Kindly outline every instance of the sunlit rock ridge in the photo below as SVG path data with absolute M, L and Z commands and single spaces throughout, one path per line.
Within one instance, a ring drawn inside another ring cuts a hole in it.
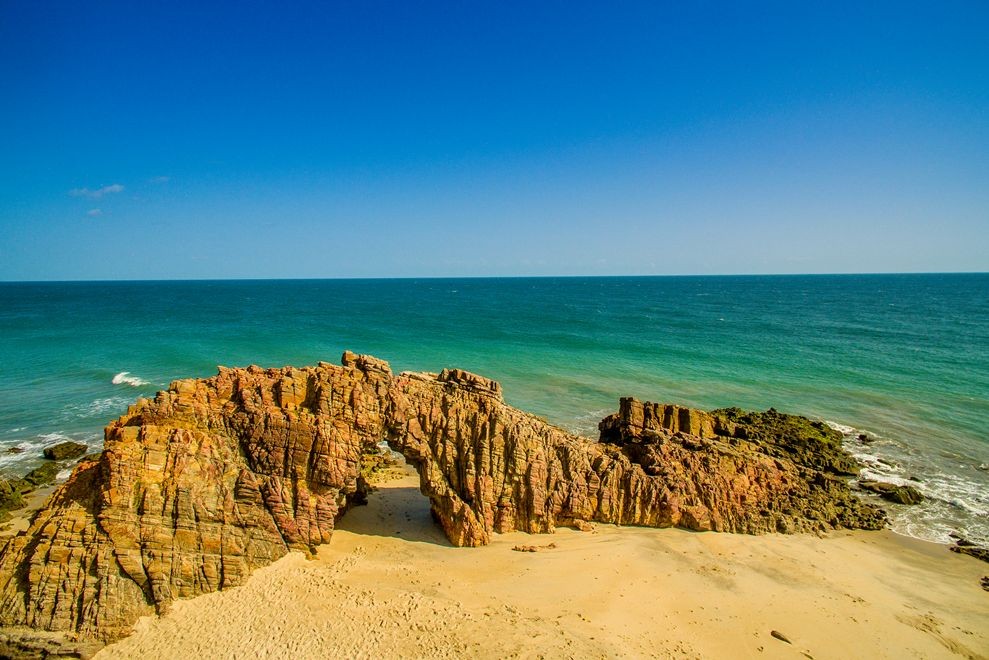
M 178 380 L 151 400 L 140 400 L 105 429 L 105 450 L 99 459 L 82 462 L 34 519 L 27 532 L 12 539 L 0 553 L 0 623 L 109 641 L 127 634 L 138 617 L 163 611 L 171 602 L 243 584 L 251 572 L 297 549 L 308 553 L 330 541 L 336 520 L 370 492 L 361 475 L 362 459 L 383 439 L 419 471 L 422 491 L 450 541 L 457 546 L 484 546 L 496 532 L 548 533 L 580 521 L 756 534 L 882 527 L 883 512 L 853 497 L 843 476 L 857 469 L 827 427 L 773 411 L 747 416 L 736 410 L 705 412 L 623 398 L 619 412 L 602 421 L 600 442 L 577 436 L 504 403 L 499 383 L 461 370 L 394 375 L 386 361 L 345 352 L 340 367 L 323 362 L 311 367 L 220 369 L 214 378 Z

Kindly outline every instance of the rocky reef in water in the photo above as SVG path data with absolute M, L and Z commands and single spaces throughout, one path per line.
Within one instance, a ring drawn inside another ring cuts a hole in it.
M 213 378 L 177 381 L 153 400 L 141 400 L 106 428 L 104 454 L 81 463 L 33 520 L 28 532 L 11 539 L 0 553 L 0 625 L 69 632 L 82 639 L 112 640 L 127 634 L 138 617 L 162 611 L 173 601 L 242 584 L 253 571 L 296 549 L 309 552 L 330 540 L 336 521 L 353 505 L 366 499 L 369 489 L 361 474 L 363 459 L 384 438 L 418 470 L 422 490 L 451 543 L 458 546 L 481 546 L 499 532 L 550 533 L 558 526 L 581 525 L 584 521 L 744 533 L 824 531 L 836 528 L 879 529 L 885 521 L 882 511 L 853 497 L 844 477 L 857 469 L 829 428 L 773 411 L 748 416 L 733 410 L 710 413 L 622 398 L 619 412 L 602 421 L 600 442 L 578 437 L 505 403 L 499 383 L 461 370 L 393 375 L 386 361 L 346 352 L 340 366 L 324 363 L 308 368 L 222 369 Z

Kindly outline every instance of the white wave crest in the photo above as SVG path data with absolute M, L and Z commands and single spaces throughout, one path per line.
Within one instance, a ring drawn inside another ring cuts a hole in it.
M 111 382 L 116 385 L 125 384 L 136 387 L 150 384 L 149 381 L 146 381 L 125 371 L 119 373 L 114 376 Z
M 829 420 L 825 420 L 825 424 L 831 428 L 840 432 L 846 436 L 856 435 L 860 432 L 853 427 L 837 423 Z
M 0 469 L 6 477 L 12 474 L 22 474 L 32 467 L 36 467 L 42 451 L 46 447 L 66 441 L 80 442 L 86 444 L 89 449 L 99 448 L 102 440 L 102 434 L 82 432 L 71 432 L 53 431 L 46 433 L 42 433 L 15 443 L 0 443 Z
M 39 434 L 37 437 L 48 443 L 56 442 L 60 442 L 72 440 L 70 436 L 60 432 L 56 431 L 52 432 Z
M 35 459 L 47 442 L 40 442 L 23 441 L 16 444 L 0 446 L 0 468 L 13 464 L 17 464 L 23 462 L 27 456 Z

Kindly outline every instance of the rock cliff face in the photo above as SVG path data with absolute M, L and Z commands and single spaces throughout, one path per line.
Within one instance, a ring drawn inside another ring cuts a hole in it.
M 304 369 L 221 369 L 213 379 L 178 381 L 151 401 L 141 400 L 105 429 L 105 450 L 98 461 L 84 461 L 35 518 L 26 534 L 13 538 L 0 553 L 0 625 L 73 632 L 106 641 L 125 635 L 137 617 L 164 609 L 172 601 L 241 584 L 254 569 L 268 564 L 295 548 L 308 552 L 329 540 L 336 520 L 353 504 L 364 500 L 369 490 L 360 475 L 363 456 L 384 438 L 419 470 L 422 489 L 451 542 L 459 546 L 484 545 L 493 533 L 517 530 L 538 533 L 583 521 L 752 533 L 882 526 L 883 513 L 853 498 L 847 486 L 815 451 L 811 440 L 778 434 L 761 443 L 758 424 L 680 408 L 622 400 L 620 412 L 602 421 L 602 442 L 577 437 L 504 403 L 498 383 L 461 370 L 393 375 L 386 362 L 347 352 L 340 367 L 324 363 Z
M 843 477 L 858 472 L 853 459 L 840 448 L 841 435 L 824 424 L 770 410 L 764 413 L 743 413 L 733 408 L 710 413 L 667 404 L 642 403 L 632 398 L 622 398 L 619 412 L 601 420 L 601 443 L 614 443 L 647 474 L 661 481 L 674 525 L 692 529 L 754 533 L 808 531 L 821 531 L 836 528 L 880 529 L 885 521 L 884 513 L 855 499 Z

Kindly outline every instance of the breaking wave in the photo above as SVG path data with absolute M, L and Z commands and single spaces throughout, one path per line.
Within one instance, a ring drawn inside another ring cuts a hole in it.
M 955 465 L 953 471 L 933 462 L 928 455 L 913 455 L 892 440 L 871 432 L 828 421 L 830 427 L 842 433 L 844 448 L 863 465 L 860 478 L 912 486 L 921 492 L 926 499 L 920 504 L 913 506 L 898 505 L 883 501 L 881 505 L 889 514 L 891 527 L 895 531 L 917 538 L 944 543 L 952 542 L 952 535 L 961 535 L 971 540 L 984 543 L 989 541 L 989 495 L 978 474 L 978 466 Z
M 131 375 L 130 372 L 123 371 L 114 376 L 111 382 L 116 385 L 124 384 L 136 387 L 150 384 L 151 383 L 136 376 Z
M 79 442 L 87 445 L 89 451 L 99 450 L 102 443 L 102 435 L 90 432 L 72 432 L 55 431 L 46 433 L 36 434 L 15 442 L 6 442 L 0 445 L 0 472 L 2 477 L 21 476 L 30 469 L 44 462 L 42 458 L 42 452 L 45 447 L 67 441 Z M 70 469 L 74 464 L 65 468 Z

